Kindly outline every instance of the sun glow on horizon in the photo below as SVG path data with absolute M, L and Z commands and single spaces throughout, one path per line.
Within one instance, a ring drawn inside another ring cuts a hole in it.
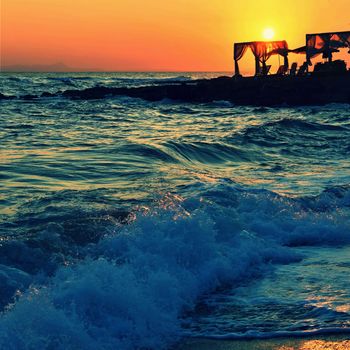
M 263 32 L 263 38 L 266 40 L 272 40 L 274 38 L 275 34 L 274 30 L 271 28 L 265 28 Z
M 176 0 L 167 2 L 160 0 L 97 0 L 0 0 L 0 70 L 4 67 L 29 67 L 40 66 L 47 70 L 56 65 L 58 70 L 101 71 L 229 71 L 233 70 L 232 53 L 232 43 L 257 41 L 286 40 L 292 49 L 305 45 L 305 33 L 316 32 L 344 31 L 349 29 L 349 18 L 347 10 L 350 0 L 323 0 L 287 0 L 283 2 L 283 9 L 289 16 L 281 16 L 281 2 L 277 0 L 258 1 L 254 0 L 239 1 L 225 0 L 216 1 L 208 0 Z M 254 74 L 254 55 L 247 55 L 241 62 L 241 74 Z M 342 52 L 336 55 L 350 61 L 350 55 Z M 295 60 L 303 61 L 302 55 L 298 55 Z M 61 69 L 57 62 L 64 63 Z

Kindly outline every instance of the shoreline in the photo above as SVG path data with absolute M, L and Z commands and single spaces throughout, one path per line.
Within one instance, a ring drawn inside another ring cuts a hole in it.
M 183 343 L 176 346 L 173 350 L 350 350 L 350 334 L 337 335 L 319 335 L 295 338 L 289 337 L 266 339 L 238 340 L 223 340 L 201 339 L 186 339 Z

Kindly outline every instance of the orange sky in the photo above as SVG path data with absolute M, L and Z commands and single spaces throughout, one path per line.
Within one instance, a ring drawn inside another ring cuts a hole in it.
M 232 54 L 232 44 L 236 41 L 262 40 L 261 34 L 264 28 L 273 27 L 276 33 L 276 39 L 286 39 L 291 47 L 304 45 L 305 33 L 350 30 L 349 0 L 241 0 L 68 0 L 1 0 L 1 66 L 20 64 L 51 64 L 62 61 L 69 66 L 81 69 L 88 69 L 134 71 L 229 71 L 233 69 Z M 242 64 L 242 72 L 253 70 L 253 65 L 248 57 Z

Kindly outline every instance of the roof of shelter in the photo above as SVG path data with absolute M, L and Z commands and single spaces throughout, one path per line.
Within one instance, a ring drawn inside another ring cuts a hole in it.
M 306 34 L 306 36 L 312 36 L 321 35 L 319 36 L 328 35 L 345 34 L 349 33 L 350 35 L 350 31 L 333 31 L 335 32 L 330 32 L 316 33 Z
M 331 53 L 336 51 L 337 49 L 350 47 L 350 31 L 344 31 L 340 32 L 334 32 L 322 33 L 306 34 L 306 53 L 308 60 L 317 55 L 321 53 L 324 55 L 324 58 L 331 57 Z
M 242 45 L 259 44 L 267 44 L 265 45 L 272 44 L 283 43 L 287 44 L 286 40 L 276 40 L 274 41 L 257 41 L 241 42 L 235 43 L 235 45 Z
M 275 41 L 258 41 L 240 42 L 234 44 L 234 55 L 236 75 L 239 75 L 239 67 L 238 62 L 244 55 L 247 50 L 251 48 L 256 60 L 256 71 L 258 72 L 260 64 L 261 63 L 266 66 L 266 61 L 273 55 L 280 55 L 284 57 L 286 67 L 288 67 L 288 53 L 290 52 L 298 54 L 306 54 L 307 62 L 311 65 L 311 58 L 323 53 L 324 58 L 332 59 L 332 52 L 339 52 L 338 48 L 350 47 L 350 31 L 340 31 L 338 32 L 331 32 L 306 34 L 306 45 L 292 50 L 288 48 L 287 41 L 283 40 Z
M 288 43 L 284 40 L 279 41 L 260 41 L 242 42 L 234 44 L 234 56 L 235 60 L 241 59 L 247 49 L 247 48 L 251 48 L 255 56 L 268 56 L 268 57 L 274 54 L 284 54 L 288 52 Z

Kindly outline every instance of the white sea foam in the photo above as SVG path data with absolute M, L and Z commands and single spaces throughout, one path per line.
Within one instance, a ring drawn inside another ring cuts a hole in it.
M 342 244 L 349 243 L 349 219 L 346 213 L 347 208 L 340 205 L 339 193 L 328 193 L 329 199 L 337 198 L 337 205 L 319 210 L 316 197 L 307 201 L 283 197 L 268 191 L 249 191 L 235 186 L 219 185 L 202 192 L 202 196 L 183 201 L 169 197 L 147 213 L 136 212 L 135 221 L 117 233 L 106 236 L 98 244 L 87 247 L 88 257 L 79 263 L 60 268 L 55 275 L 42 285 L 33 285 L 2 316 L 0 322 L 0 349 L 111 349 L 164 348 L 175 341 L 181 333 L 181 318 L 184 312 L 192 310 L 200 296 L 219 287 L 240 285 L 242 281 L 253 280 L 273 268 L 273 264 L 285 264 L 300 260 L 303 256 L 288 245 Z

